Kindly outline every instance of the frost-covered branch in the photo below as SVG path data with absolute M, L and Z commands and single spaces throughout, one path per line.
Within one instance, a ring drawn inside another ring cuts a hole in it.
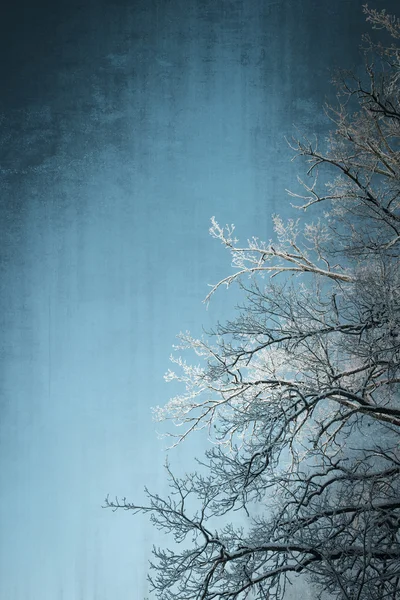
M 325 108 L 334 128 L 325 146 L 305 136 L 291 143 L 297 158 L 306 162 L 307 178 L 298 178 L 302 190 L 290 193 L 302 215 L 284 222 L 279 216 L 273 217 L 274 239 L 264 242 L 255 237 L 240 245 L 233 225 L 221 227 L 213 217 L 209 233 L 231 253 L 232 271 L 211 287 L 206 302 L 223 286 L 238 285 L 244 300 L 232 319 L 218 324 L 203 338 L 181 333 L 166 380 L 181 384 L 181 392 L 155 411 L 156 418 L 173 422 L 171 434 L 179 444 L 196 430 L 205 429 L 211 442 L 196 471 L 178 479 L 167 465 L 171 493 L 166 498 L 147 491 L 148 503 L 140 506 L 125 499 L 106 500 L 107 508 L 149 514 L 155 527 L 173 536 L 174 543 L 169 550 L 155 548 L 150 580 L 153 592 L 159 600 L 284 600 L 286 586 L 300 575 L 315 586 L 313 598 L 343 600 L 393 600 L 400 596 L 400 256 L 400 52 L 395 43 L 400 37 L 400 20 L 385 13 L 364 7 L 367 21 L 390 34 L 395 42 L 388 46 L 364 37 L 367 64 L 364 78 L 344 72 L 337 74 L 338 105 Z M 329 183 L 320 186 L 322 172 Z

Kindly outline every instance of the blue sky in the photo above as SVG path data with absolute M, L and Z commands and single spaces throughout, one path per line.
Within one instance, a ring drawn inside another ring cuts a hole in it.
M 102 510 L 101 505 L 107 493 L 142 499 L 144 484 L 161 492 L 167 488 L 163 470 L 165 440 L 158 439 L 150 408 L 165 401 L 174 391 L 163 380 L 175 335 L 182 329 L 197 333 L 230 314 L 237 298 L 234 292 L 219 292 L 207 310 L 202 302 L 211 284 L 230 271 L 229 258 L 208 234 L 209 218 L 236 224 L 238 237 L 271 237 L 271 214 L 289 215 L 290 201 L 283 190 L 294 186 L 298 168 L 283 137 L 294 133 L 294 125 L 326 135 L 321 107 L 329 88 L 330 69 L 336 65 L 350 68 L 359 63 L 358 46 L 361 33 L 366 30 L 360 2 L 231 0 L 110 1 L 11 5 L 2 27 L 2 78 L 4 92 L 0 100 L 1 211 L 0 518 L 0 597 L 9 600 L 120 600 L 144 598 L 147 594 L 146 571 L 152 543 L 163 543 L 145 519 Z M 199 436 L 171 454 L 171 463 L 182 471 L 206 445 L 205 437 Z

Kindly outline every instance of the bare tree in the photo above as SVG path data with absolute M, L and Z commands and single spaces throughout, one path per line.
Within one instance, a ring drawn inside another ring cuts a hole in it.
M 364 39 L 367 61 L 366 80 L 347 73 L 337 75 L 338 105 L 326 109 L 335 126 L 325 151 L 306 138 L 291 142 L 298 155 L 308 163 L 307 182 L 300 180 L 304 193 L 290 193 L 302 211 L 311 211 L 320 205 L 319 219 L 305 224 L 302 219 L 285 222 L 274 216 L 276 239 L 267 243 L 254 238 L 240 246 L 232 226 L 221 227 L 213 218 L 210 232 L 232 255 L 233 272 L 210 289 L 207 303 L 220 286 L 240 285 L 245 299 L 234 320 L 216 326 L 207 339 L 181 334 L 178 352 L 195 352 L 201 363 L 193 366 L 181 356 L 172 358 L 178 372 L 168 371 L 167 380 L 180 380 L 186 391 L 156 410 L 159 419 L 171 419 L 182 428 L 176 444 L 196 429 L 207 428 L 213 443 L 196 472 L 177 479 L 167 465 L 172 491 L 167 499 L 148 491 L 149 504 L 141 507 L 124 499 L 106 500 L 106 506 L 150 514 L 155 526 L 173 534 L 176 543 L 171 550 L 154 549 L 153 577 L 149 577 L 157 597 L 163 600 L 281 599 L 292 577 L 302 572 L 316 587 L 316 596 L 352 600 L 395 600 L 400 594 L 400 372 L 400 209 L 400 51 L 394 43 L 400 38 L 400 20 L 364 6 L 367 20 L 391 36 L 392 46 Z M 330 180 L 323 195 L 317 186 L 318 172 L 326 167 Z M 246 528 L 228 522 L 237 512 L 246 515 Z

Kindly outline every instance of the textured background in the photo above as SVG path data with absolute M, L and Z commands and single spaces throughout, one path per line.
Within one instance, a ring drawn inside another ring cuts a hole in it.
M 3 5 L 0 23 L 1 94 L 0 99 L 1 252 L 0 343 L 0 594 L 1 600 L 140 600 L 147 595 L 146 571 L 152 543 L 165 543 L 145 520 L 100 509 L 107 492 L 141 499 L 143 485 L 165 491 L 163 440 L 158 439 L 150 407 L 164 402 L 174 390 L 162 381 L 176 332 L 189 329 L 196 333 L 230 313 L 236 293 L 219 292 L 207 312 L 202 302 L 210 284 L 229 271 L 229 258 L 208 235 L 209 219 L 214 214 L 220 222 L 236 223 L 238 237 L 271 236 L 271 213 L 289 214 L 285 187 L 295 187 L 296 168 L 283 136 L 295 134 L 294 125 L 325 135 L 328 127 L 320 108 L 330 89 L 330 68 L 360 65 L 358 46 L 361 33 L 367 30 L 359 1 L 305 0 L 67 0 L 24 2 Z M 206 442 L 199 436 L 170 455 L 177 470 L 191 464 L 191 453 L 200 453 Z M 398 2 L 375 2 L 374 7 L 394 8 Z

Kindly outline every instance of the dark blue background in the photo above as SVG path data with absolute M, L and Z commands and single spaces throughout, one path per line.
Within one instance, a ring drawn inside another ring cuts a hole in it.
M 334 97 L 329 82 L 333 66 L 353 67 L 362 63 L 358 50 L 361 33 L 367 31 L 361 1 L 303 0 L 219 0 L 75 1 L 62 2 L 22 2 L 3 7 L 0 22 L 0 177 L 1 296 L 0 301 L 0 597 L 9 600 L 121 600 L 142 598 L 147 594 L 146 571 L 152 543 L 165 543 L 144 519 L 103 511 L 100 506 L 107 491 L 141 499 L 144 484 L 165 492 L 163 442 L 158 439 L 149 407 L 163 403 L 174 391 L 162 381 L 176 332 L 190 328 L 195 333 L 228 315 L 237 299 L 234 291 L 218 293 L 207 312 L 202 302 L 211 284 L 230 271 L 229 257 L 208 235 L 209 217 L 236 224 L 239 239 L 252 235 L 270 238 L 272 213 L 290 214 L 290 202 L 284 188 L 296 188 L 295 174 L 301 165 L 290 163 L 291 153 L 283 137 L 296 133 L 293 125 L 325 137 L 328 125 L 321 109 L 326 96 Z M 206 442 L 200 435 L 170 456 L 177 470 L 191 464 L 190 453 L 201 452 Z M 374 2 L 375 7 L 395 8 L 397 2 Z

